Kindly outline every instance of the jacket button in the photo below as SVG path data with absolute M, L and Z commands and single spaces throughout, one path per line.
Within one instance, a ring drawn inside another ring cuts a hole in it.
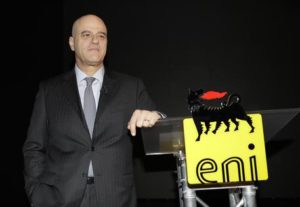
M 91 148 L 91 151 L 94 151 L 95 149 L 93 145 Z

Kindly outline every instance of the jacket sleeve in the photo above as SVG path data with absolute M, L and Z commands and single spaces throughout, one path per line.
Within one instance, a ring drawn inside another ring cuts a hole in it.
M 137 98 L 136 109 L 151 110 L 149 111 L 156 110 L 156 106 L 151 98 L 148 93 L 142 80 L 138 79 L 137 82 L 137 93 L 136 91 Z
M 155 111 L 160 115 L 162 119 L 164 119 L 168 116 L 164 113 L 156 110 L 156 106 L 155 104 L 148 93 L 143 82 L 139 78 L 138 81 L 137 86 L 138 84 L 137 91 L 137 109 L 142 109 L 146 110 Z
M 48 136 L 47 131 L 47 121 L 45 101 L 45 94 L 42 83 L 40 84 L 38 92 L 36 96 L 34 105 L 29 126 L 26 139 L 23 146 L 24 165 L 24 169 L 25 189 L 29 200 L 33 191 L 35 187 L 39 184 L 39 179 L 38 181 L 39 176 L 43 173 L 46 154 L 46 141 Z

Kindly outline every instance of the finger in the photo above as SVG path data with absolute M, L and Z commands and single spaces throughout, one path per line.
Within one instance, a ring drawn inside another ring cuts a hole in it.
M 146 119 L 144 119 L 143 123 L 143 127 L 150 127 L 151 123 L 150 120 Z
M 158 121 L 154 119 L 151 119 L 149 122 L 149 127 L 155 126 L 153 125 Z
M 136 134 L 136 128 L 137 118 L 137 114 L 135 111 L 132 115 L 132 116 L 128 124 L 128 129 L 129 129 L 132 136 L 135 136 Z
M 155 125 L 155 123 L 162 117 L 156 112 L 154 111 L 149 113 L 149 117 L 152 117 L 148 119 L 150 120 L 149 121 L 148 126 L 151 127 Z
M 137 127 L 143 127 L 145 123 L 144 124 L 145 118 L 145 112 L 144 111 L 140 111 L 140 109 L 137 113 L 136 123 Z
M 129 125 L 130 134 L 133 136 L 137 135 L 136 134 L 136 127 L 135 122 L 130 122 Z

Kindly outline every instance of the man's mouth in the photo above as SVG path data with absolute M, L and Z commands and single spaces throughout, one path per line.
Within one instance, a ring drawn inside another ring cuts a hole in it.
M 90 48 L 87 50 L 92 51 L 99 51 L 99 48 Z

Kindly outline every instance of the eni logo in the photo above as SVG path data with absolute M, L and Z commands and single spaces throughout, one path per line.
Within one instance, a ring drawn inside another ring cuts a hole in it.
M 245 120 L 250 127 L 250 133 L 253 133 L 255 128 L 254 127 L 251 118 L 245 112 L 243 108 L 240 103 L 241 99 L 239 95 L 235 94 L 230 94 L 229 96 L 227 92 L 221 92 L 211 91 L 205 92 L 201 89 L 193 91 L 189 89 L 188 99 L 188 107 L 191 113 L 196 127 L 198 132 L 196 139 L 196 141 L 200 141 L 200 137 L 203 131 L 202 122 L 204 122 L 207 130 L 203 133 L 207 134 L 211 127 L 211 122 L 216 122 L 215 128 L 211 132 L 215 134 L 220 127 L 223 121 L 226 126 L 225 132 L 228 132 L 230 128 L 230 121 L 235 124 L 234 132 L 239 129 L 239 123 L 236 119 Z
M 220 103 L 221 98 L 224 94 L 217 92 L 204 93 L 200 91 L 190 91 L 189 98 L 189 106 L 192 113 L 192 118 L 187 118 L 183 120 L 184 140 L 187 170 L 187 179 L 189 185 L 204 185 L 246 182 L 259 181 L 268 179 L 267 161 L 265 149 L 265 144 L 263 128 L 263 119 L 262 115 L 258 113 L 252 114 L 246 114 L 239 103 L 227 97 L 220 107 L 216 105 Z M 210 105 L 213 100 L 218 102 L 214 106 L 205 104 L 204 98 L 208 99 Z M 204 122 L 206 128 L 204 131 L 200 122 Z M 235 125 L 235 129 L 230 129 L 230 124 Z M 239 123 L 235 119 L 240 119 Z
M 221 172 L 222 176 L 222 180 L 221 183 L 238 182 L 244 182 L 246 181 L 245 176 L 245 169 L 243 159 L 239 157 L 230 157 L 222 162 L 220 167 L 222 168 L 218 171 L 218 166 L 215 160 L 214 160 L 210 158 L 206 158 L 199 161 L 196 167 L 196 174 L 198 179 L 201 184 L 211 184 L 219 182 L 215 179 L 216 180 L 209 180 L 207 177 L 208 174 Z M 257 167 L 256 160 L 256 156 L 252 156 L 249 158 L 250 168 L 251 181 L 257 181 L 258 179 Z M 230 179 L 230 175 L 232 175 L 236 176 L 236 180 Z M 237 171 L 234 172 L 230 171 L 230 168 L 231 168 Z

